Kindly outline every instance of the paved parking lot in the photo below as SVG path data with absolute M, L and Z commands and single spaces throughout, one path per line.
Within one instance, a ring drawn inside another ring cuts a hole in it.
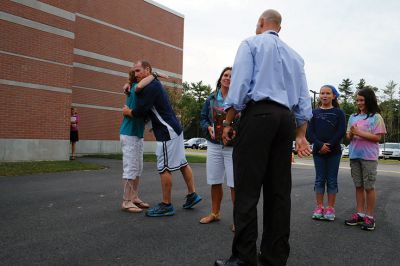
M 120 211 L 121 185 L 121 161 L 85 158 L 80 160 L 95 162 L 108 166 L 107 170 L 63 173 L 13 177 L 0 177 L 0 265 L 7 265 L 212 265 L 215 259 L 229 256 L 231 243 L 233 235 L 229 228 L 232 222 L 232 208 L 227 188 L 222 207 L 222 218 L 220 222 L 207 225 L 198 224 L 199 219 L 210 212 L 210 199 L 209 188 L 205 180 L 205 164 L 192 164 L 196 179 L 197 191 L 204 199 L 194 210 L 184 210 L 180 207 L 184 203 L 185 189 L 184 183 L 179 173 L 174 174 L 173 202 L 177 211 L 175 217 L 149 218 L 141 214 L 129 214 Z M 378 200 L 376 209 L 377 227 L 374 232 L 365 232 L 356 227 L 346 227 L 342 222 L 353 212 L 354 200 L 354 188 L 349 174 L 348 163 L 343 163 L 340 171 L 339 190 L 336 209 L 338 219 L 334 222 L 313 221 L 310 217 L 314 206 L 313 181 L 314 172 L 311 160 L 298 160 L 293 170 L 291 254 L 288 265 L 399 265 L 400 224 L 400 165 L 381 165 L 377 183 Z M 146 163 L 141 188 L 141 197 L 153 205 L 161 200 L 159 179 L 154 163 Z M 258 217 L 261 226 L 262 217 Z

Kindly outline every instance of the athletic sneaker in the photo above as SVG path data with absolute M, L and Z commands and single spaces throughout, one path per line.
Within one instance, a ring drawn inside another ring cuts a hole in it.
M 186 197 L 186 201 L 184 205 L 183 203 L 183 208 L 185 209 L 189 209 L 191 208 L 202 200 L 202 199 L 196 192 L 192 192 L 194 193 L 188 194 Z
M 171 216 L 175 214 L 175 212 L 174 208 L 172 204 L 166 204 L 162 202 L 160 203 L 154 207 L 150 208 L 146 211 L 146 215 L 152 217 Z
M 359 213 L 355 213 L 353 214 L 352 214 L 351 218 L 346 220 L 345 219 L 345 224 L 350 226 L 354 226 L 363 224 L 364 220 L 365 219 L 358 214 Z
M 374 218 L 370 218 L 367 216 L 365 216 L 364 219 L 364 221 L 362 225 L 361 224 L 361 229 L 363 230 L 367 230 L 371 231 L 375 229 L 375 222 Z
M 312 217 L 312 219 L 316 219 L 318 220 L 323 219 L 324 209 L 323 207 L 319 206 L 317 206 L 314 210 Z
M 324 212 L 323 218 L 330 221 L 334 221 L 335 219 L 335 209 L 330 207 L 329 207 L 325 209 Z

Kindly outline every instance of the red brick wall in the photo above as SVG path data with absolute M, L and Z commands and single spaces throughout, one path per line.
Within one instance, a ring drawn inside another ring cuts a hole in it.
M 0 1 L 0 10 L 4 12 L 28 19 L 45 24 L 58 28 L 73 32 L 74 30 L 74 22 L 61 17 L 55 16 L 24 5 L 8 1 Z
M 69 120 L 71 101 L 70 94 L 47 91 L 10 86 L 0 85 L 0 138 L 23 139 L 69 139 Z
M 1 20 L 0 21 L 0 50 L 33 57 L 57 62 L 65 64 L 72 64 L 73 60 L 73 56 L 72 52 L 74 40 L 38 30 Z
M 104 0 L 91 0 L 87 1 L 79 1 L 79 13 L 104 21 L 109 23 L 147 36 L 182 48 L 183 40 L 183 19 L 175 15 L 165 11 L 153 5 L 140 0 L 118 0 L 114 1 Z
M 158 68 L 170 71 L 176 73 L 182 73 L 182 51 L 141 38 L 82 18 L 78 17 L 76 19 L 76 31 L 75 48 L 93 52 L 118 58 L 128 61 L 136 60 L 144 58 Z
M 69 119 L 71 106 L 82 104 L 99 106 L 99 108 L 77 107 L 81 118 L 80 129 L 80 138 L 90 140 L 119 140 L 119 127 L 122 120 L 121 111 L 100 109 L 104 107 L 121 108 L 126 100 L 124 95 L 77 88 L 82 87 L 120 93 L 122 85 L 127 81 L 125 77 L 103 73 L 71 66 L 74 62 L 126 73 L 130 67 L 74 54 L 74 48 L 131 62 L 140 59 L 148 60 L 153 67 L 182 75 L 183 51 L 135 35 L 82 18 L 80 14 L 88 16 L 178 47 L 183 49 L 183 18 L 140 0 L 89 0 L 85 1 L 75 0 L 40 0 L 42 2 L 76 14 L 75 21 L 70 20 L 7 0 L 0 2 L 0 11 L 74 33 L 76 39 L 72 39 L 3 20 L 0 20 L 0 79 L 51 86 L 70 89 L 72 93 L 55 92 L 0 84 L 0 138 L 53 139 L 69 139 Z M 146 131 L 145 140 L 154 140 L 153 134 Z M 22 56 L 32 57 L 55 62 L 44 62 Z M 181 79 L 174 78 L 168 81 L 181 84 Z M 18 55 L 11 55 L 5 53 L 13 53 Z

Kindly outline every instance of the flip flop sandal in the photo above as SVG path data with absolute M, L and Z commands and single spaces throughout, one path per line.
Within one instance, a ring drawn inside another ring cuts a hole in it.
M 138 207 L 142 209 L 146 209 L 150 207 L 150 206 L 149 204 L 142 201 L 140 202 L 134 202 L 134 204 Z
M 136 205 L 131 202 L 128 202 L 128 203 L 124 205 L 123 203 L 121 210 L 125 212 L 134 213 L 139 213 L 143 211 L 143 210 Z
M 200 222 L 202 224 L 207 224 L 213 222 L 218 221 L 220 220 L 220 216 L 218 212 L 218 214 L 212 213 L 209 214 L 209 215 L 201 219 Z

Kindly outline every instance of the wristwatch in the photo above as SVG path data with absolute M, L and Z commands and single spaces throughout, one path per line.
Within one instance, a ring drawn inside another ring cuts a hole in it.
M 157 77 L 159 76 L 157 72 L 153 72 L 152 74 L 155 79 L 159 78 Z
M 222 123 L 223 127 L 232 126 L 233 122 L 230 122 L 226 120 L 222 120 L 224 121 Z

